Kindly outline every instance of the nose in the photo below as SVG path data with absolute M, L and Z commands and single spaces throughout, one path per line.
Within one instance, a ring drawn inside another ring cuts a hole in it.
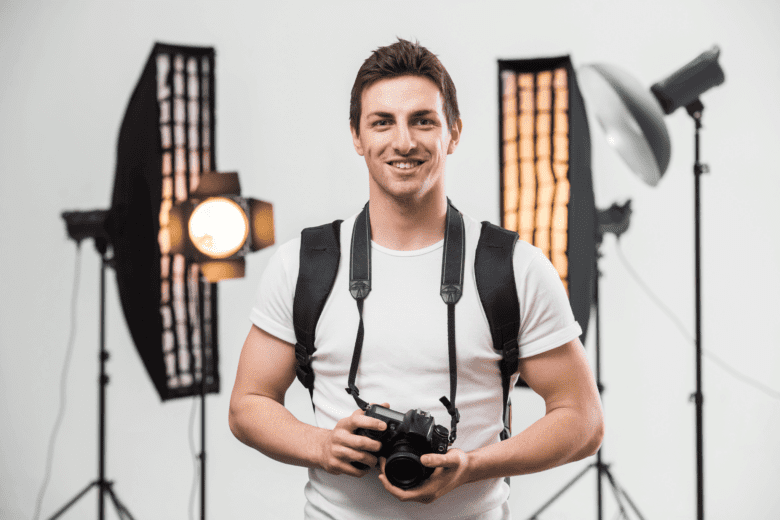
M 393 147 L 396 152 L 401 155 L 408 155 L 416 146 L 416 141 L 413 133 L 407 124 L 399 124 L 395 126 L 393 138 Z

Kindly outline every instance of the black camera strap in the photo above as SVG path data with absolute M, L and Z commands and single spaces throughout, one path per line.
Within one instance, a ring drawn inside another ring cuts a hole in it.
M 457 385 L 457 369 L 455 335 L 455 305 L 462 296 L 465 258 L 465 233 L 463 217 L 448 199 L 442 266 L 442 277 L 440 294 L 448 309 L 448 338 L 450 385 L 450 398 L 443 396 L 440 400 L 451 416 L 450 444 L 454 443 L 460 415 L 455 405 L 455 400 Z M 363 302 L 371 290 L 371 235 L 368 202 L 357 217 L 353 230 L 350 254 L 350 292 L 357 303 L 360 319 L 346 391 L 353 396 L 357 405 L 365 411 L 369 404 L 359 397 L 359 391 L 355 384 L 356 376 L 364 338 L 363 311 Z

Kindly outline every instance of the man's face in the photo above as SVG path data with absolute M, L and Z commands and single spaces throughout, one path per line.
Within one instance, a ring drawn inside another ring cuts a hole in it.
M 371 194 L 387 196 L 397 201 L 406 203 L 420 201 L 435 190 L 443 190 L 446 156 L 454 151 L 458 143 L 462 126 L 460 119 L 452 130 L 448 128 L 443 109 L 443 97 L 437 86 L 428 78 L 417 76 L 404 76 L 377 81 L 363 91 L 360 123 L 360 136 L 352 127 L 353 142 L 357 153 L 365 158 L 370 177 Z

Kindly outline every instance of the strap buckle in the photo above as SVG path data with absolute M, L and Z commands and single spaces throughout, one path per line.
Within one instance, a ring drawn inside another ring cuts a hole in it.
M 312 358 L 306 346 L 305 346 L 298 341 L 295 345 L 295 355 L 299 366 L 306 367 L 310 367 Z
M 351 383 L 348 388 L 345 388 L 346 392 L 352 396 L 356 403 L 359 408 L 364 411 L 368 409 L 369 405 L 368 403 L 359 397 L 359 391 L 355 384 Z
M 311 390 L 313 388 L 314 374 L 311 365 L 312 357 L 305 346 L 298 342 L 295 346 L 295 354 L 297 362 L 296 369 L 296 373 L 297 377 L 304 387 Z

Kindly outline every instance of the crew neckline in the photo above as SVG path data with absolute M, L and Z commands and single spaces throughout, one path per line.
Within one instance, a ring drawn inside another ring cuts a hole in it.
M 443 247 L 444 241 L 443 239 L 429 246 L 415 250 L 394 250 L 380 245 L 372 240 L 371 243 L 373 249 L 386 254 L 394 256 L 403 257 L 420 256 L 434 251 Z

